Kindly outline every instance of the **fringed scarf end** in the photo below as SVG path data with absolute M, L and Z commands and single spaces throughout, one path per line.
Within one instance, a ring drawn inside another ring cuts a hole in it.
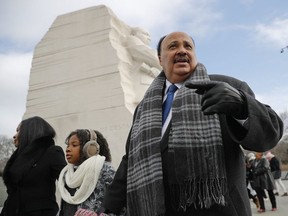
M 218 205 L 225 206 L 226 203 L 224 194 L 226 193 L 227 183 L 225 178 L 219 178 L 217 179 L 213 179 L 201 180 L 197 181 L 195 180 L 191 180 L 185 181 L 182 185 L 178 185 L 171 188 L 171 193 L 173 198 L 172 203 L 177 203 L 177 200 L 174 199 L 178 197 L 178 207 L 177 209 L 181 209 L 185 212 L 187 208 L 194 204 L 194 209 L 207 209 L 214 205 Z

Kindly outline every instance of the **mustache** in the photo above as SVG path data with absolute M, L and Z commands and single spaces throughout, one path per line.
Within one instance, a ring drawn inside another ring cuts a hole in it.
M 183 56 L 184 55 L 177 55 L 176 57 L 175 55 L 174 62 L 174 63 L 181 62 L 185 62 L 189 63 L 190 61 L 190 60 L 187 55 Z

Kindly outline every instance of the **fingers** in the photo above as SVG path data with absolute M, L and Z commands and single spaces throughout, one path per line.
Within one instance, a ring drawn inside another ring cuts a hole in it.
M 224 82 L 216 81 L 196 81 L 194 82 L 190 82 L 185 84 L 186 87 L 192 89 L 196 89 L 196 93 L 199 94 L 205 94 L 203 93 L 209 90 L 217 85 L 221 83 L 222 83 Z
M 196 89 L 196 93 L 202 95 L 201 104 L 201 109 L 205 115 L 209 115 L 217 113 L 220 114 L 234 115 L 232 116 L 238 115 L 239 111 L 243 103 L 243 100 L 239 91 L 228 84 L 228 83 L 216 81 L 200 81 L 196 82 L 192 82 L 185 84 L 186 87 L 192 89 Z
M 184 85 L 188 88 L 192 89 L 196 89 L 195 93 L 196 92 L 198 94 L 203 95 L 203 97 L 201 101 L 201 109 L 205 115 L 213 114 L 216 113 L 217 109 L 215 110 L 214 104 L 218 102 L 217 101 L 215 102 L 214 96 L 216 95 L 212 94 L 208 94 L 209 90 L 216 86 L 217 85 L 221 84 L 223 82 L 213 81 L 197 81 L 193 82 L 187 83 Z

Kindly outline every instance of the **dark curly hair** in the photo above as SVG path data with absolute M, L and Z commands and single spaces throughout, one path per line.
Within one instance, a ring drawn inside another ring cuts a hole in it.
M 81 151 L 80 152 L 80 164 L 87 159 L 84 155 L 82 150 L 83 150 L 84 145 L 89 141 L 90 141 L 90 131 L 87 129 L 78 129 L 74 131 L 73 131 L 69 134 L 65 140 L 65 143 L 68 144 L 69 140 L 72 137 L 70 136 L 76 135 L 78 138 L 80 142 Z M 99 154 L 106 157 L 105 161 L 111 162 L 112 160 L 110 151 L 108 143 L 105 137 L 99 131 L 95 130 L 92 130 L 96 133 L 97 137 L 97 142 L 100 146 L 100 150 Z

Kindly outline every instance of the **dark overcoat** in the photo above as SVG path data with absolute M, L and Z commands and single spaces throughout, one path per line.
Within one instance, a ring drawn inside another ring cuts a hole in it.
M 59 210 L 55 195 L 56 189 L 55 182 L 59 175 L 63 167 L 67 164 L 63 150 L 60 146 L 55 146 L 54 141 L 55 140 L 43 138 L 35 141 L 34 146 L 38 146 L 40 147 L 26 153 L 18 154 L 18 150 L 16 150 L 6 164 L 3 175 L 3 179 L 6 186 L 8 195 L 1 213 L 1 216 L 23 216 L 27 215 L 48 216 L 55 216 Z
M 282 174 L 280 163 L 280 160 L 275 156 L 274 156 L 270 159 L 269 163 L 270 161 L 270 167 L 272 174 L 275 180 L 276 179 L 280 179 Z
M 227 115 L 219 115 L 225 154 L 225 162 L 227 174 L 228 187 L 226 197 L 226 207 L 215 206 L 207 210 L 198 210 L 188 215 L 223 216 L 251 216 L 250 202 L 248 197 L 246 185 L 246 171 L 244 154 L 240 146 L 247 150 L 263 152 L 273 148 L 277 144 L 281 137 L 283 132 L 283 123 L 276 113 L 267 105 L 263 104 L 256 100 L 254 94 L 248 85 L 244 82 L 231 77 L 220 75 L 209 75 L 211 80 L 227 82 L 235 88 L 244 92 L 247 101 L 248 119 L 243 125 L 238 122 L 233 118 Z M 104 201 L 104 207 L 109 211 L 118 213 L 126 204 L 127 170 L 128 155 L 129 149 L 130 136 L 128 136 L 126 147 L 126 155 L 124 155 L 117 171 L 113 182 L 107 190 Z M 166 169 L 166 163 L 169 157 L 165 148 L 162 152 L 163 173 L 164 185 L 165 187 L 165 179 L 169 178 Z M 168 141 L 168 134 L 164 134 L 160 145 L 167 145 Z M 170 215 L 168 211 L 165 215 Z M 167 203 L 166 208 L 170 205 Z
M 255 159 L 252 163 L 253 168 L 255 177 L 252 184 L 253 188 L 259 188 L 264 189 L 271 190 L 275 189 L 275 182 L 272 174 L 270 168 L 269 161 L 265 158 L 264 157 L 259 160 Z

